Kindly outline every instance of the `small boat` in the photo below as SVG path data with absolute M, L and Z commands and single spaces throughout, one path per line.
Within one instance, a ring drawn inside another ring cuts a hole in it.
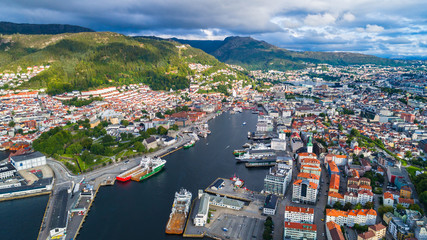
M 191 141 L 183 146 L 184 149 L 186 149 L 190 148 L 194 146 L 195 142 L 196 141 L 192 140 Z
M 243 122 L 243 125 L 246 125 L 246 122 Z

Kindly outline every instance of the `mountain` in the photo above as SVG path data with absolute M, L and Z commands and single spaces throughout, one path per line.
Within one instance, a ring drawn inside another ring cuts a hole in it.
M 196 63 L 207 64 L 221 68 L 226 66 L 212 56 L 207 54 L 201 50 L 170 41 L 158 40 L 139 37 L 134 38 L 111 32 L 84 32 L 82 33 L 69 33 L 54 35 L 6 35 L 0 36 L 0 73 L 10 73 L 25 72 L 28 66 L 50 65 L 50 68 L 42 72 L 20 87 L 27 88 L 47 88 L 48 94 L 56 94 L 73 90 L 85 90 L 102 86 L 136 83 L 146 83 L 155 90 L 183 89 L 190 85 L 187 76 L 193 72 L 188 66 L 189 63 Z
M 356 53 L 338 52 L 330 52 L 292 51 L 280 48 L 263 41 L 259 41 L 249 37 L 228 37 L 222 41 L 172 39 L 181 43 L 190 45 L 196 48 L 199 48 L 214 56 L 219 60 L 226 63 L 240 65 L 251 70 L 279 70 L 300 69 L 305 67 L 306 63 L 325 63 L 333 65 L 377 64 L 378 65 L 395 65 L 396 61 L 394 60 Z
M 94 32 L 94 30 L 87 28 L 73 25 L 53 24 L 22 24 L 7 22 L 0 22 L 0 34 L 54 34 L 69 33 L 90 32 Z

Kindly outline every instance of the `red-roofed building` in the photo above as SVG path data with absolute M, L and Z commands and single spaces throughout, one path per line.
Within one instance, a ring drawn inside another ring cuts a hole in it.
M 328 240 L 342 240 L 346 239 L 344 237 L 340 226 L 332 221 L 326 223 L 326 236 Z
M 316 240 L 317 238 L 317 226 L 314 224 L 307 224 L 291 222 L 286 222 L 285 220 L 284 225 L 284 237 L 287 238 L 295 240 Z
M 313 208 L 309 208 L 290 206 L 289 205 L 285 207 L 285 213 L 284 217 L 285 221 L 290 222 L 309 223 L 313 223 L 314 219 L 314 210 Z
M 332 174 L 330 182 L 329 191 L 330 192 L 337 192 L 338 194 L 340 183 L 340 176 L 336 174 Z
M 311 182 L 307 180 L 299 180 L 299 179 L 294 181 L 293 186 L 292 202 L 299 202 L 311 204 L 315 204 L 316 202 L 317 195 L 318 191 L 318 185 L 315 183 Z

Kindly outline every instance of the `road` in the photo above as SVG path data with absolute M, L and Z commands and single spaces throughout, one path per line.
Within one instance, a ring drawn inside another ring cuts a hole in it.
M 58 192 L 64 189 L 69 189 L 73 186 L 73 182 L 78 183 L 84 179 L 88 182 L 91 181 L 95 182 L 94 188 L 96 189 L 100 181 L 95 181 L 103 177 L 113 177 L 125 171 L 138 165 L 141 157 L 136 157 L 123 161 L 85 173 L 78 175 L 73 174 L 60 162 L 50 158 L 47 160 L 47 164 L 51 167 L 55 175 L 55 181 L 51 196 L 49 200 L 39 233 L 38 239 L 41 240 L 49 239 L 49 228 L 53 211 L 53 206 L 56 205 Z M 155 152 L 144 155 L 150 157 L 160 156 L 168 152 L 169 149 L 174 148 L 178 148 L 191 140 L 191 137 L 186 134 L 179 134 L 177 138 L 177 142 L 174 144 L 161 149 Z M 76 196 L 72 197 L 69 193 L 67 208 L 69 211 Z M 73 226 L 72 230 L 67 229 L 67 236 L 74 236 L 75 230 Z M 211 114 L 203 119 L 202 122 L 209 121 L 215 114 Z M 193 126 L 189 126 L 180 130 L 181 133 L 189 130 Z
M 321 182 L 318 196 L 318 200 L 315 205 L 304 204 L 300 203 L 292 203 L 292 184 L 297 178 L 299 171 L 296 162 L 294 162 L 293 170 L 292 179 L 290 183 L 287 188 L 285 195 L 281 200 L 278 206 L 276 214 L 273 218 L 273 222 L 275 223 L 275 226 L 279 226 L 274 229 L 273 240 L 279 240 L 283 239 L 284 233 L 283 224 L 283 219 L 286 206 L 290 205 L 291 206 L 310 208 L 314 208 L 314 222 L 313 224 L 317 225 L 317 239 L 326 239 L 325 222 L 321 219 L 325 220 L 325 209 L 327 202 L 327 191 L 329 188 L 329 182 L 326 170 L 322 164 Z

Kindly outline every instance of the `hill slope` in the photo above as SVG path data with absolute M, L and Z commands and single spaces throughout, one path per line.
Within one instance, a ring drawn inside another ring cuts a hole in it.
M 16 33 L 23 34 L 54 34 L 69 33 L 90 32 L 94 32 L 94 30 L 87 28 L 73 25 L 53 24 L 22 24 L 7 22 L 0 22 L 0 34 L 18 34 Z
M 9 35 L 0 37 L 0 72 L 9 72 L 13 73 L 21 71 L 28 66 L 39 65 L 50 65 L 51 67 L 33 78 L 22 86 L 33 88 L 45 87 L 51 95 L 73 90 L 84 90 L 101 86 L 137 83 L 144 82 L 156 90 L 182 89 L 189 86 L 188 74 L 193 73 L 188 67 L 188 63 L 198 63 L 214 65 L 225 65 L 201 50 L 190 47 L 178 47 L 179 43 L 168 41 L 149 39 L 140 37 L 134 38 L 111 32 L 87 32 L 82 33 L 51 35 Z
M 370 64 L 387 65 L 393 65 L 397 63 L 393 60 L 387 59 L 374 56 L 354 53 L 338 52 L 311 52 L 307 51 L 303 52 L 291 51 L 274 46 L 263 41 L 259 41 L 249 37 L 229 37 L 221 41 L 186 40 L 176 39 L 173 40 L 190 45 L 194 47 L 199 48 L 214 56 L 219 60 L 228 63 L 241 65 L 249 69 L 258 69 L 267 70 L 271 69 L 278 70 L 298 69 L 304 67 L 306 63 L 326 63 L 334 65 Z

